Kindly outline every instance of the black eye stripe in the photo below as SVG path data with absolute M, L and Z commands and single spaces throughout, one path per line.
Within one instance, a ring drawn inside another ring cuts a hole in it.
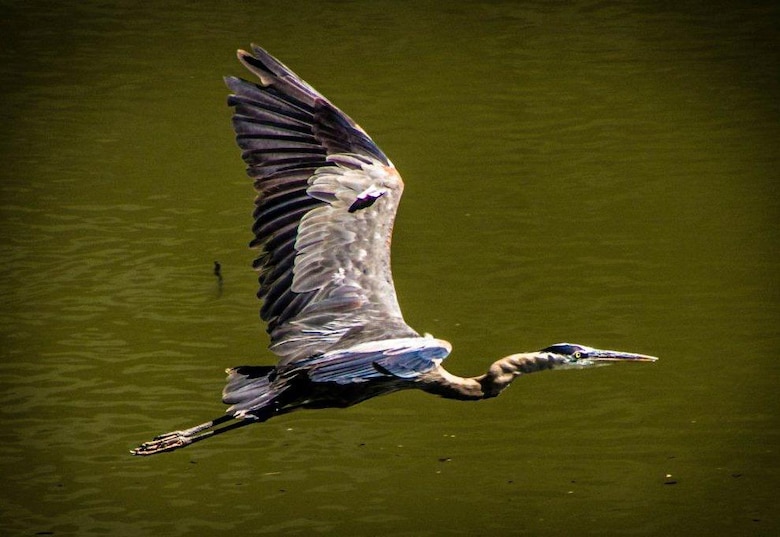
M 576 356 L 579 352 L 580 357 L 583 351 L 579 346 L 566 343 L 560 343 L 549 346 L 540 352 L 549 352 L 562 355 Z

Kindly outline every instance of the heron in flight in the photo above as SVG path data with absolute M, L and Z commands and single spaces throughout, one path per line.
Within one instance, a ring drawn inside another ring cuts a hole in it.
M 568 343 L 555 344 L 538 351 L 515 354 L 496 360 L 484 374 L 466 379 L 449 373 L 441 364 L 451 351 L 450 342 L 420 334 L 404 322 L 391 275 L 390 246 L 393 223 L 403 188 L 401 177 L 387 156 L 355 122 L 302 79 L 260 47 L 252 46 L 252 52 L 238 51 L 238 58 L 260 83 L 229 76 L 224 80 L 232 92 L 227 103 L 234 108 L 233 127 L 257 194 L 251 245 L 260 251 L 253 265 L 259 274 L 260 317 L 267 323 L 271 350 L 279 357 L 276 366 L 239 366 L 227 370 L 227 382 L 222 395 L 229 407 L 224 415 L 194 427 L 163 434 L 131 451 L 135 455 L 151 455 L 177 449 L 245 425 L 260 422 L 295 410 L 350 406 L 382 394 L 415 388 L 449 399 L 474 400 L 496 397 L 519 376 L 553 368 L 582 368 L 615 361 L 648 362 L 657 358 L 641 354 L 604 350 Z

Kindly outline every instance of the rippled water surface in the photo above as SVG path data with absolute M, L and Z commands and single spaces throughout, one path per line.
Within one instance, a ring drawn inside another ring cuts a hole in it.
M 296 2 L 223 2 L 220 8 L 192 2 L 32 2 L 3 2 L 0 215 L 1 292 L 0 435 L 0 527 L 6 535 L 713 535 L 775 535 L 779 532 L 777 384 L 778 314 L 778 8 L 763 4 L 583 2 Z M 147 459 L 129 457 L 128 450 L 155 434 L 218 416 L 224 367 L 273 361 L 257 311 L 249 227 L 253 193 L 233 141 L 221 76 L 242 73 L 233 51 L 254 41 L 269 49 L 356 119 L 392 158 L 407 183 L 392 250 L 396 287 L 409 324 L 454 342 L 448 368 L 459 374 L 477 374 L 498 356 L 564 340 L 659 355 L 658 364 L 539 374 L 523 379 L 498 399 L 478 403 L 446 402 L 421 393 L 400 393 L 347 409 L 293 414 L 167 455 Z M 215 259 L 223 265 L 224 283 L 219 287 L 211 271 Z

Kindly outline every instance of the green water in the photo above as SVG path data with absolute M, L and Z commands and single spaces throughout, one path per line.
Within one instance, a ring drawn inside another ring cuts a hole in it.
M 780 531 L 777 400 L 778 288 L 778 9 L 769 3 L 595 2 L 224 2 L 218 7 L 190 2 L 2 2 L 1 217 L 0 410 L 0 528 L 4 535 L 700 535 L 775 535 Z M 233 141 L 221 76 L 242 73 L 233 51 L 254 41 L 273 52 L 359 122 L 394 161 L 407 183 L 393 245 L 393 268 L 400 302 L 410 325 L 454 342 L 448 368 L 459 374 L 478 374 L 496 357 L 565 340 L 658 355 L 658 364 L 545 373 L 522 379 L 498 399 L 477 403 L 445 401 L 420 393 L 400 393 L 348 409 L 297 413 L 156 458 L 132 458 L 127 451 L 152 435 L 218 416 L 225 367 L 272 361 L 258 313 L 249 242 L 253 193 Z M 223 264 L 224 284 L 220 290 L 211 271 L 214 259 Z

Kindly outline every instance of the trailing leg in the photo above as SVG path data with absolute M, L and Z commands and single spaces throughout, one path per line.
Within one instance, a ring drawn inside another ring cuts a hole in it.
M 230 415 L 223 416 L 188 429 L 170 432 L 160 435 L 132 450 L 131 454 L 138 456 L 148 456 L 160 453 L 172 451 L 231 430 L 254 423 L 256 419 L 237 419 Z M 225 423 L 229 423 L 222 428 L 217 427 Z

